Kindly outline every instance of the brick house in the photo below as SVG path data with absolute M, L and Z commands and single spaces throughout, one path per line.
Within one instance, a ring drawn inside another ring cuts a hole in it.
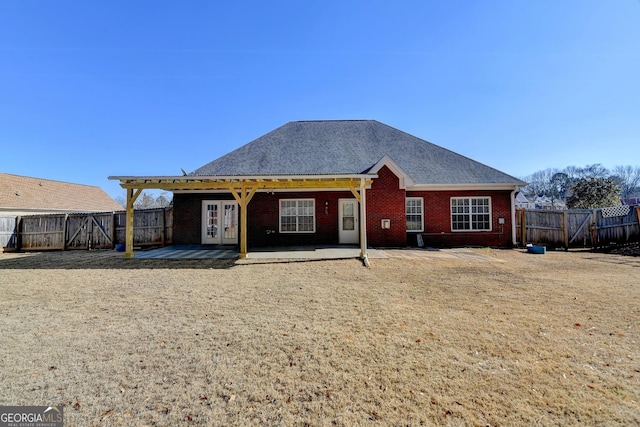
M 509 175 L 399 130 L 373 120 L 338 120 L 290 122 L 184 176 L 170 177 L 115 176 L 127 190 L 128 211 L 142 189 L 157 188 L 173 191 L 174 219 L 173 239 L 175 244 L 239 244 L 242 257 L 248 248 L 278 246 L 359 244 L 365 257 L 367 245 L 379 247 L 417 246 L 420 236 L 427 246 L 481 245 L 486 246 L 511 246 L 515 240 L 514 193 L 525 183 Z

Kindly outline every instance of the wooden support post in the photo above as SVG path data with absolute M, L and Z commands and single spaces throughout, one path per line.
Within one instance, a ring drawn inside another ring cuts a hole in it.
M 128 188 L 127 191 L 126 216 L 126 224 L 125 228 L 126 240 L 126 244 L 124 258 L 132 258 L 135 256 L 133 246 L 134 248 L 134 203 L 137 198 L 141 193 L 143 189 L 138 189 Z
M 247 257 L 247 224 L 248 210 L 247 208 L 250 201 L 255 194 L 258 187 L 252 186 L 248 191 L 245 184 L 243 183 L 239 194 L 232 188 L 229 190 L 239 204 L 240 210 L 240 251 L 239 256 L 242 260 Z
M 240 209 L 240 218 L 241 222 L 240 227 L 240 250 L 239 257 L 244 260 L 247 256 L 247 231 L 246 233 L 247 225 L 247 211 L 246 205 Z
M 241 190 L 240 205 L 240 218 L 241 222 L 240 227 L 240 253 L 239 255 L 241 259 L 245 259 L 247 256 L 247 210 L 246 189 L 244 185 Z
M 360 191 L 360 244 L 361 248 L 360 257 L 368 267 L 367 240 L 367 229 L 366 218 L 367 214 L 366 209 L 366 193 L 365 180 L 361 178 Z

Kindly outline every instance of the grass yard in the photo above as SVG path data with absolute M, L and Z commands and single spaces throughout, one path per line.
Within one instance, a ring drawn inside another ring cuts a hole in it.
M 114 252 L 76 252 L 33 254 L 0 254 L 0 405 L 65 405 L 65 425 L 76 426 L 360 425 L 506 426 L 511 425 L 640 425 L 640 257 L 586 252 L 549 252 L 545 255 L 530 255 L 518 250 L 476 249 L 488 259 L 375 259 L 369 269 L 356 260 L 301 262 L 264 262 L 126 260 Z

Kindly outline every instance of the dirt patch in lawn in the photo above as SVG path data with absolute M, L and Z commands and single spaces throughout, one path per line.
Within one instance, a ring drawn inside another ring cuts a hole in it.
M 125 260 L 111 252 L 28 254 L 0 254 L 0 335 L 2 339 L 0 405 L 64 405 L 67 425 L 158 425 L 365 425 L 636 425 L 640 423 L 640 257 L 588 252 L 552 252 L 535 256 L 516 250 L 476 249 L 479 253 L 503 262 L 488 262 L 477 259 L 375 259 L 369 269 L 356 260 L 262 263 L 258 264 L 210 261 Z

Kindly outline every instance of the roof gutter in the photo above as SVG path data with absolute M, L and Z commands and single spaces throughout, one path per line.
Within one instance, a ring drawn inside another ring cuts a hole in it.
M 518 189 L 521 185 L 517 183 L 508 184 L 502 183 L 494 183 L 474 184 L 468 183 L 470 184 L 417 184 L 406 188 L 407 191 L 457 191 L 480 190 L 505 190 L 514 191 Z

